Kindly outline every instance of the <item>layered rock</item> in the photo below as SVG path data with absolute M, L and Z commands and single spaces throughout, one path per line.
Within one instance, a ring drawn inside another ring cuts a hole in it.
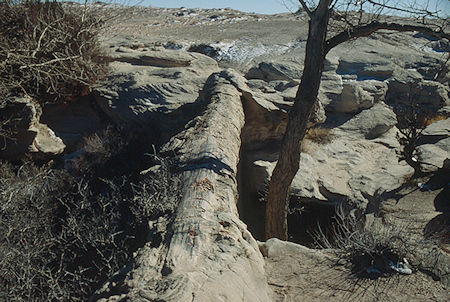
M 375 104 L 381 101 L 384 101 L 387 90 L 387 83 L 373 80 L 367 80 L 365 81 L 347 81 L 343 82 L 341 91 L 338 97 L 332 99 L 329 105 L 327 106 L 327 110 L 342 113 L 357 113 L 363 110 L 371 107 Z
M 372 108 L 363 111 L 352 118 L 338 128 L 344 131 L 349 132 L 354 135 L 360 136 L 361 135 L 367 139 L 372 139 L 377 138 L 388 131 L 397 124 L 397 120 L 396 115 L 389 106 L 382 103 L 380 103 Z
M 330 142 L 319 143 L 306 139 L 300 163 L 300 169 L 295 177 L 291 186 L 291 194 L 305 200 L 329 202 L 341 201 L 345 199 L 353 201 L 358 207 L 365 208 L 369 197 L 374 196 L 376 193 L 390 191 L 400 186 L 408 176 L 413 174 L 414 170 L 403 162 L 399 163 L 397 151 L 400 146 L 395 137 L 397 132 L 395 127 L 396 121 L 396 116 L 388 106 L 381 103 L 358 114 L 339 127 L 329 130 Z M 276 163 L 276 153 L 272 148 L 268 147 L 247 154 L 249 174 L 253 184 L 248 184 L 259 191 L 263 191 L 265 185 L 269 180 Z
M 438 121 L 431 124 L 422 131 L 419 141 L 420 144 L 417 148 L 417 158 L 421 166 L 422 171 L 427 172 L 434 172 L 440 169 L 450 169 L 450 119 L 448 118 L 443 120 Z
M 119 127 L 133 131 L 141 132 L 149 127 L 157 134 L 181 126 L 191 118 L 194 112 L 188 117 L 183 114 L 177 115 L 177 111 L 190 110 L 189 105 L 194 103 L 198 100 L 203 86 L 210 74 L 219 70 L 217 62 L 203 54 L 172 50 L 152 50 L 141 48 L 136 50 L 124 47 L 119 47 L 112 54 L 115 61 L 111 64 L 113 71 L 106 86 L 100 88 L 95 91 L 95 101 L 104 113 Z
M 393 104 L 400 104 L 410 106 L 421 106 L 423 110 L 427 110 L 430 112 L 438 112 L 436 111 L 448 112 L 450 107 L 449 87 L 438 82 L 425 80 L 421 81 L 401 81 L 397 79 L 392 79 L 389 83 L 389 89 L 386 98 L 387 102 Z
M 268 82 L 273 81 L 282 80 L 287 81 L 291 81 L 296 79 L 300 79 L 302 74 L 302 69 L 297 62 L 271 62 L 269 63 L 263 62 L 258 64 L 258 66 L 253 67 L 246 73 L 245 77 L 249 79 L 260 79 Z

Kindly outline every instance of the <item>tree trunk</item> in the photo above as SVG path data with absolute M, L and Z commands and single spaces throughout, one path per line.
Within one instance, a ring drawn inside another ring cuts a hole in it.
M 322 0 L 316 10 L 312 12 L 309 24 L 309 32 L 306 49 L 304 69 L 300 85 L 292 108 L 290 111 L 288 124 L 283 139 L 277 164 L 272 174 L 269 189 L 266 207 L 265 225 L 266 239 L 275 237 L 284 240 L 288 240 L 287 225 L 287 216 L 289 204 L 289 188 L 299 168 L 300 158 L 301 144 L 306 132 L 308 120 L 316 102 L 326 53 L 325 52 L 327 30 L 330 13 L 328 8 L 331 0 Z

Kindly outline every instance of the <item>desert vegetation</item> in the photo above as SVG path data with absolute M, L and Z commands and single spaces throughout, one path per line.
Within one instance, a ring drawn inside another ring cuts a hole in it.
M 1 100 L 12 96 L 27 95 L 34 97 L 43 103 L 61 101 L 66 101 L 77 95 L 86 94 L 89 87 L 105 75 L 106 67 L 103 55 L 98 43 L 98 33 L 102 24 L 102 19 L 85 9 L 80 12 L 68 12 L 59 1 L 13 1 L 7 0 L 0 3 L 0 58 L 2 62 L 0 66 L 1 88 Z
M 441 107 L 447 100 L 435 91 L 448 93 L 448 85 L 418 71 L 412 74 L 418 82 L 432 81 L 434 112 L 428 112 L 417 106 L 390 106 L 397 100 L 392 87 L 405 74 L 393 74 L 418 67 L 433 68 L 441 61 L 431 49 L 423 64 L 421 51 L 411 50 L 411 45 L 429 39 L 410 34 L 395 35 L 384 44 L 384 33 L 371 37 L 361 54 L 336 47 L 339 57 L 331 58 L 323 68 L 326 53 L 343 42 L 368 35 L 379 29 L 407 31 L 419 28 L 384 22 L 398 19 L 381 15 L 385 2 L 372 1 L 357 3 L 379 5 L 377 14 L 355 13 L 353 3 L 340 13 L 336 1 L 320 0 L 316 9 L 303 4 L 297 15 L 267 16 L 217 10 L 126 7 L 96 3 L 89 5 L 51 1 L 0 1 L 0 77 L 0 152 L 12 146 L 2 142 L 24 141 L 20 135 L 31 137 L 18 156 L 0 155 L 0 301 L 83 301 L 100 299 L 165 300 L 207 299 L 221 295 L 232 302 L 239 299 L 269 301 L 267 286 L 277 286 L 283 295 L 297 288 L 303 294 L 323 288 L 323 280 L 335 275 L 350 282 L 390 281 L 392 275 L 413 273 L 406 282 L 428 268 L 428 276 L 446 281 L 445 261 L 436 243 L 444 243 L 446 211 L 438 221 L 438 230 L 427 221 L 443 208 L 433 198 L 444 185 L 411 182 L 420 199 L 416 205 L 403 205 L 401 199 L 413 170 L 405 162 L 421 173 L 415 150 L 431 140 L 424 129 L 433 122 L 448 118 Z M 217 54 L 230 49 L 229 55 L 267 47 L 253 76 L 243 70 L 220 70 L 233 64 Z M 281 148 L 289 167 L 289 174 L 296 174 L 295 183 L 283 178 L 282 190 L 270 190 L 278 183 L 269 180 Z M 103 22 L 94 10 L 112 10 L 124 19 L 100 35 L 111 58 L 106 58 L 98 43 Z M 315 105 L 321 80 L 326 83 L 322 96 L 326 122 L 307 128 L 311 108 Z M 261 255 L 264 237 L 265 222 L 272 228 L 265 236 L 282 238 L 288 234 L 292 243 L 274 239 L 281 251 Z M 290 276 L 275 284 L 268 283 L 274 255 L 289 261 L 287 267 L 276 267 Z M 324 266 L 310 264 L 305 253 L 339 262 L 317 276 L 318 285 L 309 278 Z M 344 100 L 343 82 L 356 84 L 347 96 L 354 109 L 332 107 L 330 103 Z M 58 151 L 43 152 L 37 144 L 51 138 L 60 142 Z M 299 61 L 285 58 L 303 56 L 306 45 L 306 61 L 299 93 L 295 93 L 303 67 Z M 302 173 L 297 173 L 298 146 L 305 154 Z M 406 45 L 391 59 L 377 61 L 402 43 Z M 243 207 L 255 229 L 235 207 L 238 196 Z M 253 126 L 246 145 L 241 131 L 244 124 Z M 409 65 L 400 66 L 404 49 L 412 53 Z M 260 40 L 269 23 L 275 27 L 263 44 Z M 244 37 L 245 47 L 239 41 L 246 26 L 256 39 Z M 202 39 L 183 40 L 189 31 L 201 35 Z M 269 45 L 286 50 L 283 61 Z M 207 41 L 217 33 L 232 40 Z M 264 211 L 270 208 L 276 219 L 264 218 Z M 297 262 L 285 254 L 287 250 L 296 251 Z M 319 32 L 306 39 L 308 19 L 311 31 Z M 374 44 L 388 48 L 376 54 Z M 278 208 L 270 205 L 272 196 L 278 200 Z M 440 263 L 425 268 L 430 258 Z M 410 222 L 409 231 L 401 227 L 403 221 Z M 440 28 L 433 27 L 435 35 L 444 35 Z M 288 131 L 282 143 L 283 132 L 289 119 Z M 427 279 L 424 285 L 442 286 Z M 284 188 L 290 202 L 282 201 Z M 429 256 L 431 247 L 439 257 Z M 437 161 L 435 172 L 443 170 Z M 289 213 L 289 234 L 285 222 Z M 272 37 L 287 35 L 278 41 Z M 291 280 L 299 283 L 289 288 Z M 368 137 L 369 130 L 378 134 Z M 417 293 L 422 289 L 412 284 Z M 303 264 L 299 270 L 293 263 Z
M 77 159 L 77 165 L 69 172 L 65 169 L 59 168 L 57 163 L 39 166 L 28 160 L 14 164 L 1 161 L 0 196 L 1 202 L 0 221 L 0 293 L 8 301 L 85 301 L 110 276 L 123 267 L 137 248 L 152 238 L 146 238 L 149 220 L 169 214 L 175 210 L 177 199 L 177 179 L 171 175 L 171 162 L 152 154 L 146 155 L 146 165 L 153 165 L 153 169 L 146 171 L 145 177 L 127 170 L 118 172 L 122 163 L 118 158 L 126 158 L 128 150 L 137 148 L 127 144 L 123 149 L 90 164 L 90 160 L 99 154 L 99 135 L 87 140 L 86 150 L 88 156 Z M 108 145 L 103 136 L 102 145 Z
M 70 11 L 66 10 L 60 2 L 54 1 L 42 1 L 2 0 L 0 4 L 0 72 L 0 111 L 13 102 L 16 97 L 25 96 L 31 97 L 35 102 L 42 104 L 60 102 L 67 102 L 79 95 L 86 95 L 94 84 L 105 77 L 107 69 L 106 59 L 99 47 L 98 34 L 103 22 L 102 18 L 90 12 L 87 7 Z M 10 138 L 14 132 L 14 127 L 19 117 L 13 117 L 0 113 L 0 137 L 5 138 Z
M 422 133 L 426 127 L 437 121 L 446 119 L 446 116 L 437 114 L 428 109 L 423 106 L 413 105 L 408 106 L 400 106 L 396 107 L 396 112 L 399 121 L 398 124 L 399 132 L 397 135 L 397 139 L 402 147 L 400 154 L 400 159 L 405 161 L 414 169 L 414 173 L 413 177 L 418 177 L 423 176 L 422 165 L 432 165 L 429 163 L 424 163 L 419 161 L 416 154 L 418 146 L 422 137 Z
M 27 156 L 14 161 L 0 161 L 0 300 L 11 301 L 86 301 L 107 278 L 124 266 L 136 249 L 149 239 L 145 237 L 148 219 L 162 216 L 175 210 L 177 198 L 176 179 L 171 176 L 171 162 L 157 155 L 145 139 L 121 134 L 114 126 L 107 126 L 102 130 L 85 137 L 78 148 L 79 152 L 66 159 L 38 160 Z M 12 115 L 8 108 L 15 103 L 17 97 L 25 96 L 33 100 L 38 111 L 50 103 L 66 103 L 77 97 L 88 94 L 92 86 L 102 80 L 107 74 L 107 63 L 98 43 L 98 35 L 102 25 L 102 19 L 81 5 L 76 11 L 67 11 L 59 1 L 11 1 L 0 1 L 0 136 L 4 139 L 14 139 L 15 128 L 23 117 L 19 115 Z M 138 167 L 154 167 L 141 176 Z M 134 162 L 125 167 L 122 161 L 132 157 Z M 141 157 L 134 156 L 137 149 Z
M 324 229 L 319 225 L 313 235 L 317 247 L 333 250 L 337 254 L 338 258 L 344 261 L 349 268 L 352 277 L 357 278 L 369 278 L 373 279 L 398 273 L 403 274 L 412 274 L 407 258 L 414 254 L 414 250 L 420 243 L 414 242 L 410 239 L 405 230 L 398 226 L 385 224 L 376 220 L 369 224 L 355 212 L 349 213 L 341 203 L 336 206 L 336 212 L 331 227 Z

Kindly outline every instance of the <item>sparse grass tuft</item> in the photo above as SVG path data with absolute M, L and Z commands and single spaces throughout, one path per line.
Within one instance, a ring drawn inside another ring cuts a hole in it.
M 97 133 L 92 134 L 83 138 L 79 146 L 77 153 L 70 159 L 66 160 L 66 168 L 75 173 L 86 173 L 90 170 L 92 170 L 105 163 L 120 152 L 132 139 L 132 137 L 124 137 L 119 131 L 115 130 L 113 126 L 109 126 Z
M 310 154 L 312 154 L 317 146 L 318 145 L 325 145 L 331 143 L 334 137 L 334 134 L 333 134 L 331 129 L 318 126 L 317 127 L 309 128 L 306 133 L 304 140 L 302 142 L 302 152 Z
M 352 275 L 356 278 L 368 278 L 375 279 L 379 277 L 392 275 L 400 272 L 396 269 L 392 268 L 396 266 L 409 269 L 407 259 L 413 255 L 414 248 L 412 243 L 407 240 L 408 237 L 402 229 L 376 221 L 368 225 L 364 223 L 364 219 L 359 219 L 353 215 L 345 212 L 342 206 L 338 206 L 336 214 L 334 227 L 324 231 L 319 225 L 318 231 L 314 235 L 318 247 L 322 248 L 333 249 L 340 259 L 344 259 L 349 266 Z
M 326 128 L 322 127 L 318 126 L 320 127 L 315 127 L 308 129 L 306 134 L 305 137 L 306 140 L 311 141 L 317 144 L 323 145 L 331 143 L 334 137 L 334 135 L 331 130 L 330 128 Z

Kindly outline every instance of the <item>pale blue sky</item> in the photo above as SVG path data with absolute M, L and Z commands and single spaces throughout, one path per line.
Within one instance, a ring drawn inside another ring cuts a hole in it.
M 286 12 L 290 10 L 295 11 L 294 7 L 299 2 L 295 0 L 141 0 L 140 5 L 159 7 L 165 7 L 176 8 L 180 7 L 197 8 L 223 8 L 228 7 L 247 12 L 267 13 L 265 14 L 274 13 Z M 437 8 L 443 11 L 446 15 L 450 15 L 450 0 L 391 0 L 392 6 L 397 6 L 399 2 L 409 2 L 407 3 L 415 2 L 419 5 L 423 5 L 428 2 L 431 9 Z M 128 0 L 132 3 L 139 2 L 139 0 Z

